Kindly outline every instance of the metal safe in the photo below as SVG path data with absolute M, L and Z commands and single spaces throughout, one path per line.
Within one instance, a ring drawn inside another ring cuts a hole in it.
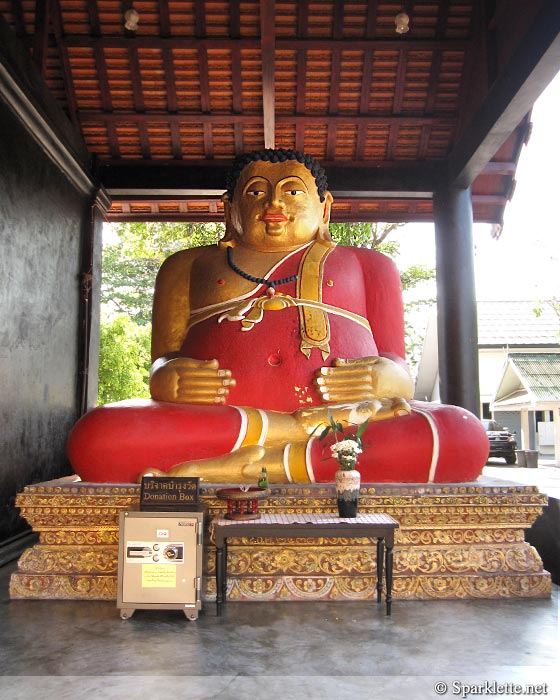
M 120 519 L 117 604 L 122 619 L 129 619 L 137 609 L 181 609 L 189 620 L 197 620 L 201 605 L 202 550 L 203 534 L 203 514 L 195 512 L 120 512 Z

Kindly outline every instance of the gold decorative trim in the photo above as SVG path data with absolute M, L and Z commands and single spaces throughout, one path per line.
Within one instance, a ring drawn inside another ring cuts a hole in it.
M 116 600 L 117 594 L 117 578 L 110 576 L 78 576 L 21 574 L 17 573 L 12 575 L 10 583 L 10 598 L 15 599 L 25 598 L 32 599 L 98 600 Z
M 396 599 L 445 599 L 550 596 L 550 578 L 535 550 L 524 541 L 524 530 L 534 522 L 548 499 L 533 486 L 485 484 L 481 481 L 471 484 L 388 484 L 362 485 L 360 507 L 363 512 L 384 511 L 401 522 L 395 538 L 394 595 Z M 138 508 L 140 490 L 138 485 L 83 484 L 72 479 L 28 486 L 16 499 L 22 515 L 39 535 L 39 543 L 22 555 L 11 581 L 10 595 L 15 598 L 93 599 L 116 600 L 119 512 Z M 375 546 L 366 539 L 331 538 L 240 539 L 230 541 L 228 565 L 228 596 L 234 600 L 368 600 L 374 596 L 376 579 Z M 264 513 L 331 513 L 336 511 L 334 488 L 331 484 L 272 485 L 270 496 L 260 505 Z M 215 596 L 214 549 L 206 536 L 203 588 L 206 601 Z M 207 526 L 213 516 L 224 512 L 224 504 L 216 496 L 217 485 L 202 485 L 200 490 L 202 507 L 207 511 Z

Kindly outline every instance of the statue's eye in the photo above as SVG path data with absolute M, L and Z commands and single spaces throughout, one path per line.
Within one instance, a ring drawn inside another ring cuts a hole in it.
M 256 197 L 263 194 L 263 190 L 253 189 L 255 190 L 250 190 L 249 189 L 248 194 Z
M 304 192 L 301 190 L 291 189 L 293 190 L 288 190 L 288 193 L 293 196 L 295 196 Z

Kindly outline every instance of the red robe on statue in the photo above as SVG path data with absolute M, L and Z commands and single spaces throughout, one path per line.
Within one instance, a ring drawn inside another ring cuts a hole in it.
M 140 400 L 107 405 L 93 410 L 79 421 L 69 438 L 68 453 L 76 472 L 86 481 L 134 482 L 144 469 L 155 468 L 165 471 L 177 463 L 227 454 L 248 442 L 255 418 L 265 422 L 264 410 L 286 412 L 323 403 L 313 381 L 317 369 L 331 364 L 334 358 L 351 359 L 378 355 L 404 359 L 404 332 L 402 300 L 399 273 L 390 259 L 374 250 L 340 247 L 327 249 L 315 243 L 290 253 L 265 276 L 274 279 L 298 275 L 298 280 L 277 287 L 278 298 L 287 294 L 295 303 L 279 310 L 261 309 L 256 300 L 265 298 L 266 287 L 259 283 L 250 294 L 221 305 L 193 310 L 180 355 L 204 360 L 217 359 L 222 368 L 230 369 L 236 382 L 227 399 L 228 406 L 207 406 Z M 472 414 L 458 407 L 412 402 L 412 414 L 369 424 L 363 438 L 366 447 L 360 457 L 359 467 L 364 482 L 459 482 L 477 479 L 487 459 L 488 443 L 484 428 Z M 329 440 L 310 439 L 304 448 L 287 444 L 284 454 L 287 481 L 332 482 L 336 464 L 329 457 Z M 318 249 L 322 256 L 313 263 L 320 269 L 318 290 L 309 289 L 304 263 Z

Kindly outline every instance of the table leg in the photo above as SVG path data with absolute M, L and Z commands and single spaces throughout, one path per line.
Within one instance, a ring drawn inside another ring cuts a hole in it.
M 391 616 L 392 590 L 393 561 L 393 545 L 391 542 L 386 548 L 386 604 L 387 610 L 386 615 Z
M 383 537 L 377 537 L 377 582 L 376 586 L 377 594 L 377 602 L 380 603 L 382 598 L 383 576 L 383 563 L 384 541 Z
M 224 578 L 225 580 L 224 571 L 224 546 L 220 547 L 216 546 L 216 558 L 215 562 L 216 574 L 216 606 L 217 616 L 221 616 L 221 607 L 224 601 L 224 591 L 225 587 Z
M 223 549 L 223 603 L 225 603 L 227 598 L 227 578 L 228 550 L 228 546 L 227 539 L 224 538 Z

